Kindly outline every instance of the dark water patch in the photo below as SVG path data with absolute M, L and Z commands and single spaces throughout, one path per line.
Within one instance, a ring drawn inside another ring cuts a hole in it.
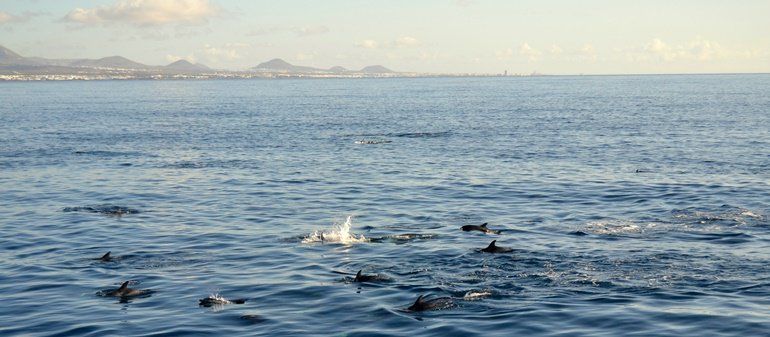
M 687 240 L 704 241 L 717 244 L 741 244 L 749 242 L 756 238 L 753 236 L 745 233 L 735 232 L 704 233 L 694 232 L 690 232 L 686 233 L 678 233 L 677 237 Z
M 141 213 L 139 210 L 127 207 L 108 204 L 102 204 L 104 205 L 87 206 L 67 207 L 62 210 L 64 212 L 75 212 L 96 213 L 108 215 L 113 216 L 121 216 L 131 214 L 136 214 Z
M 245 324 L 251 325 L 260 324 L 267 322 L 269 320 L 264 316 L 256 314 L 247 314 L 239 316 L 239 321 Z
M 439 238 L 437 234 L 423 233 L 404 233 L 402 234 L 398 234 L 376 237 L 370 238 L 369 241 L 376 243 L 383 243 L 388 242 L 390 243 L 401 244 L 418 240 L 431 240 Z
M 453 134 L 451 131 L 445 131 L 441 132 L 414 132 L 398 133 L 388 134 L 389 136 L 405 138 L 438 138 L 447 137 Z
M 363 140 L 359 140 L 355 141 L 355 144 L 364 145 L 375 145 L 392 143 L 393 142 L 389 140 L 373 139 L 361 139 Z

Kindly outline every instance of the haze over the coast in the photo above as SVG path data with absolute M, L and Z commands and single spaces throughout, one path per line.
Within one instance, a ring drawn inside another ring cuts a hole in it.
M 118 55 L 142 64 L 165 65 L 180 60 L 203 64 L 214 69 L 247 70 L 259 63 L 278 58 L 292 64 L 324 69 L 340 66 L 357 69 L 380 64 L 399 71 L 429 73 L 522 73 L 538 72 L 551 74 L 674 73 L 770 72 L 770 20 L 765 19 L 770 10 L 770 1 L 746 0 L 737 4 L 725 1 L 546 1 L 459 0 L 401 1 L 319 1 L 145 0 L 41 0 L 37 1 L 4 1 L 0 3 L 0 44 L 21 55 L 58 59 L 96 59 Z

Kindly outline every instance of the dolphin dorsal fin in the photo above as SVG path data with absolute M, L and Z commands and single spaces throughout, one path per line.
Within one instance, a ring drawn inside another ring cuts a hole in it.
M 355 279 L 358 280 L 360 279 L 362 274 L 362 270 L 359 270 L 356 275 Z
M 423 303 L 422 299 L 424 296 L 425 295 L 420 295 L 415 302 L 414 305 L 418 305 Z
M 485 228 L 487 228 L 488 223 L 482 223 L 484 224 L 480 225 L 480 227 Z
M 110 257 L 111 251 L 108 251 L 107 253 L 103 255 L 100 259 L 102 260 L 106 260 L 110 259 Z
M 491 248 L 496 247 L 496 240 L 494 240 L 489 244 L 488 248 Z
M 118 290 L 123 290 L 127 289 L 129 282 L 130 281 L 125 281 Z

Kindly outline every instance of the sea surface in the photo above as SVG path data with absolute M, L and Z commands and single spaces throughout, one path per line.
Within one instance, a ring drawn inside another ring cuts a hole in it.
M 673 76 L 577 76 L 571 77 L 42 82 L 0 82 L 0 336 L 529 336 L 770 336 L 770 75 L 677 75 Z M 421 295 L 452 302 L 439 310 L 417 312 L 406 310 Z M 199 307 L 199 300 L 212 295 L 247 299 L 246 303 Z M 126 280 L 131 288 L 152 290 L 142 296 L 126 298 L 106 296 Z M 484 224 L 503 233 L 462 232 L 461 226 Z M 351 282 L 357 271 L 388 278 L 366 283 Z M 492 241 L 514 251 L 501 254 L 479 252 Z M 112 260 L 98 260 L 110 250 Z

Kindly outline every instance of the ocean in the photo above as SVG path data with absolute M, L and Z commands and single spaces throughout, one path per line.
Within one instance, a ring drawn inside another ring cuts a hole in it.
M 664 76 L 555 76 L 533 77 L 155 81 L 7 82 L 0 85 L 0 336 L 517 336 L 761 336 L 770 332 L 770 75 L 668 75 Z M 445 300 L 440 310 L 408 311 L 419 295 Z M 106 296 L 127 280 L 131 288 L 152 290 L 138 297 Z M 198 301 L 212 295 L 247 301 L 243 304 L 200 306 Z M 493 241 L 513 251 L 496 255 L 479 251 Z M 462 226 L 483 224 L 502 233 L 464 232 Z M 372 282 L 352 282 L 358 271 L 382 276 Z M 98 259 L 110 250 L 112 259 Z

